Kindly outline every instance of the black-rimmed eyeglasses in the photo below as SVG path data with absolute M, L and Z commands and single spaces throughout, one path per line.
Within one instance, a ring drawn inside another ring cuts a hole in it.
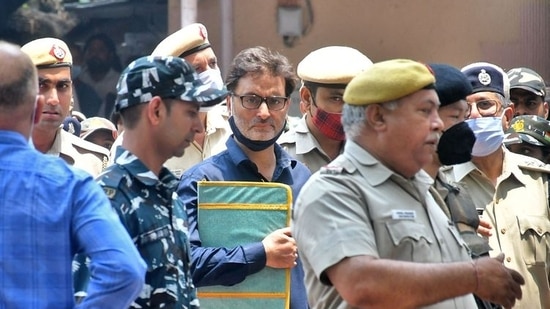
M 277 111 L 278 110 L 282 110 L 285 106 L 289 98 L 288 97 L 276 96 L 263 97 L 253 94 L 242 95 L 231 93 L 232 96 L 238 97 L 241 101 L 242 106 L 246 109 L 256 109 L 260 107 L 263 102 L 265 102 L 269 110 Z

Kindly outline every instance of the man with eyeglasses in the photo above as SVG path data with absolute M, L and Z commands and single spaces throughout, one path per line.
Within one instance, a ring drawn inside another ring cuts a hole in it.
M 227 149 L 190 168 L 182 175 L 178 189 L 178 194 L 188 210 L 190 239 L 192 248 L 192 266 L 194 283 L 198 286 L 233 285 L 241 282 L 266 267 L 277 268 L 291 268 L 291 280 L 290 309 L 307 308 L 307 301 L 300 261 L 297 257 L 297 246 L 289 228 L 284 226 L 267 235 L 259 242 L 242 244 L 234 247 L 203 247 L 198 226 L 197 183 L 202 180 L 213 181 L 243 181 L 284 183 L 291 187 L 293 198 L 297 195 L 303 185 L 310 175 L 309 170 L 301 163 L 292 158 L 276 142 L 283 132 L 290 103 L 289 97 L 296 84 L 296 77 L 287 58 L 280 54 L 263 47 L 253 47 L 241 51 L 234 59 L 226 79 L 227 88 L 231 93 L 227 100 L 227 106 L 230 113 L 229 123 L 233 134 L 226 142 Z
M 546 91 L 546 87 L 544 81 L 540 75 L 532 69 L 523 67 L 510 69 L 507 74 L 510 81 L 510 99 L 514 105 L 514 116 L 525 115 L 535 115 L 546 119 L 548 117 L 549 107 L 548 103 L 545 101 Z
M 526 280 L 522 299 L 517 301 L 514 308 L 550 308 L 550 289 L 548 288 L 550 268 L 550 213 L 548 202 L 548 175 L 550 169 L 536 159 L 510 152 L 503 146 L 504 132 L 513 116 L 513 107 L 509 102 L 509 80 L 507 74 L 499 67 L 491 63 L 481 62 L 471 64 L 461 69 L 473 86 L 473 93 L 466 98 L 471 107 L 470 118 L 466 121 L 477 137 L 472 152 L 472 160 L 466 163 L 455 165 L 445 171 L 446 177 L 462 190 L 472 197 L 476 207 L 483 210 L 483 216 L 494 228 L 494 232 L 488 238 L 491 247 L 490 256 L 496 256 L 502 252 L 505 256 L 504 265 L 521 273 Z
M 278 142 L 287 152 L 304 164 L 314 173 L 342 153 L 344 146 L 345 136 L 341 122 L 341 114 L 344 103 L 342 97 L 346 86 L 352 78 L 365 69 L 372 65 L 372 61 L 358 50 L 345 46 L 329 46 L 312 51 L 297 65 L 297 74 L 302 80 L 302 85 L 300 89 L 300 108 L 303 116 L 291 130 L 283 134 Z

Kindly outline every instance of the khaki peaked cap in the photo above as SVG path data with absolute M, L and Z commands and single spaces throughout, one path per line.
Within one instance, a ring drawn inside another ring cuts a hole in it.
M 352 78 L 373 64 L 371 60 L 359 51 L 353 48 L 344 46 L 328 46 L 313 51 L 306 56 L 297 66 L 297 75 L 304 81 L 322 84 L 340 84 L 345 85 L 349 83 Z
M 194 23 L 184 27 L 167 37 L 158 44 L 151 54 L 153 56 L 173 56 L 182 58 L 186 56 L 207 48 L 211 47 L 208 37 L 207 28 L 202 24 L 198 23 Z
M 22 46 L 21 50 L 30 57 L 35 66 L 39 69 L 43 68 L 66 67 L 72 67 L 72 56 L 66 43 L 60 39 L 48 37 L 34 40 Z

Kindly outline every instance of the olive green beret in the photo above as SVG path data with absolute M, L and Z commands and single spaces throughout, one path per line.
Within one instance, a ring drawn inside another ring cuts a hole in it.
M 43 68 L 66 67 L 72 67 L 72 56 L 66 43 L 56 38 L 48 38 L 50 37 L 33 40 L 22 46 L 21 50 L 29 56 L 34 64 L 39 69 Z
M 354 105 L 363 105 L 388 102 L 394 100 L 404 97 L 431 85 L 435 84 L 435 78 L 430 68 L 426 65 L 412 60 L 402 59 L 394 59 L 376 63 L 362 72 L 352 79 L 346 88 L 343 96 L 345 104 Z
M 186 26 L 172 34 L 159 43 L 151 54 L 153 56 L 167 56 L 184 57 L 204 49 L 211 47 L 210 43 L 209 43 L 207 31 L 205 26 L 199 23 L 194 23 Z
M 313 51 L 306 56 L 297 66 L 297 74 L 302 80 L 322 84 L 342 84 L 344 86 L 350 82 L 352 78 L 373 64 L 369 58 L 354 48 L 343 46 L 328 46 Z

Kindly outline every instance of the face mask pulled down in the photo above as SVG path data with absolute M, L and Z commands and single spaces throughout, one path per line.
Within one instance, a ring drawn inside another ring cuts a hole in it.
M 475 134 L 476 140 L 472 152 L 472 156 L 481 157 L 486 156 L 494 152 L 503 145 L 504 135 L 502 124 L 502 117 L 483 117 L 481 118 L 469 119 L 465 121 Z
M 236 140 L 251 150 L 256 152 L 264 150 L 273 145 L 274 145 L 283 132 L 286 125 L 286 120 L 282 130 L 271 139 L 270 140 L 262 141 L 252 140 L 247 137 L 240 131 L 235 122 L 234 116 L 230 116 L 228 120 L 231 129 Z

